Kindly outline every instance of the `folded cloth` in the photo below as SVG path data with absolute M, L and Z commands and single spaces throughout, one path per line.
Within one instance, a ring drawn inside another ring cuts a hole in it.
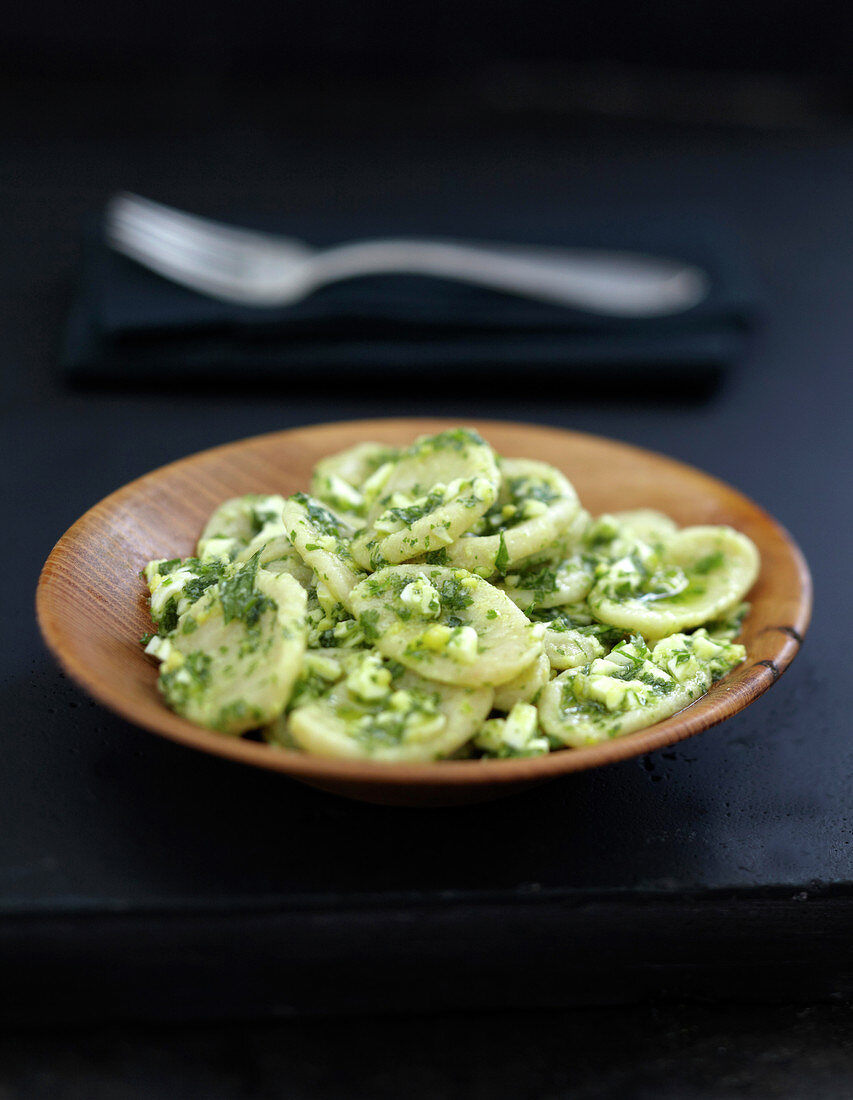
M 72 381 L 123 386 L 264 382 L 282 385 L 316 382 L 319 369 L 338 382 L 380 376 L 411 379 L 414 371 L 472 381 L 523 372 L 611 390 L 616 382 L 639 389 L 669 387 L 688 390 L 714 382 L 741 354 L 758 305 L 752 280 L 727 232 L 707 221 L 654 213 L 632 216 L 599 215 L 574 222 L 559 215 L 544 228 L 541 212 L 536 225 L 500 222 L 475 234 L 441 231 L 441 237 L 642 251 L 683 259 L 703 267 L 711 281 L 706 300 L 678 315 L 639 319 L 613 318 L 430 277 L 385 275 L 358 278 L 324 287 L 301 301 L 285 307 L 259 309 L 217 301 L 166 280 L 108 249 L 98 221 L 86 227 L 81 286 L 70 316 L 61 360 L 66 377 Z M 304 226 L 265 223 L 244 219 L 243 224 L 306 239 L 321 248 L 349 238 L 427 235 L 412 224 L 335 227 L 339 232 L 306 232 Z

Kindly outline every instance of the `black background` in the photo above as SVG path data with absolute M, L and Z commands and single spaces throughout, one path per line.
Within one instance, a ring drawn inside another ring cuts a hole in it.
M 847 658 L 853 228 L 853 137 L 846 118 L 848 25 L 841 8 L 798 9 L 751 4 L 735 12 L 667 5 L 646 13 L 603 5 L 516 9 L 470 5 L 424 12 L 343 6 L 146 8 L 20 11 L 6 24 L 0 230 L 0 444 L 3 454 L 3 719 L 0 933 L 9 1024 L 89 1021 L 87 1032 L 11 1031 L 0 1080 L 16 1097 L 96 1086 L 115 1096 L 132 1072 L 140 1095 L 158 1095 L 184 1071 L 183 1094 L 263 1095 L 289 1074 L 295 1095 L 355 1095 L 344 1066 L 355 1056 L 375 1095 L 392 1094 L 406 1061 L 417 1066 L 412 1095 L 449 1094 L 469 1054 L 477 1081 L 509 1095 L 725 1095 L 724 1088 L 777 1088 L 777 1095 L 843 1095 L 853 968 L 850 946 L 850 747 Z M 38 639 L 31 605 L 39 567 L 59 534 L 88 506 L 133 476 L 200 448 L 266 430 L 339 418 L 423 413 L 520 419 L 598 432 L 663 451 L 728 480 L 769 509 L 799 540 L 816 576 L 816 614 L 804 651 L 773 691 L 729 723 L 667 751 L 479 808 L 423 813 L 357 806 L 161 742 L 101 711 L 64 680 Z M 377 208 L 459 215 L 467 209 L 624 208 L 649 203 L 726 222 L 764 286 L 765 315 L 747 356 L 708 399 L 583 399 L 528 378 L 514 391 L 433 390 L 425 373 L 389 387 L 262 392 L 71 390 L 60 381 L 56 357 L 73 286 L 82 221 L 120 187 L 214 215 L 236 208 L 363 217 Z M 98 1030 L 108 1021 L 399 1009 L 439 1012 L 422 1020 L 246 1025 L 175 1030 Z M 822 1002 L 820 1009 L 566 1008 L 652 1000 Z M 571 1028 L 572 1074 L 547 1035 Z M 616 1028 L 622 1040 L 617 1064 L 601 1037 Z M 442 1055 L 412 1054 L 421 1033 Z M 370 1044 L 389 1033 L 396 1056 Z M 289 1070 L 270 1050 L 294 1050 Z M 449 1055 L 457 1033 L 474 1038 Z

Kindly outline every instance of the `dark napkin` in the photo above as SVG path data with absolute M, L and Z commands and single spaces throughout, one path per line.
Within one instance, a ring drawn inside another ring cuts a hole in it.
M 325 377 L 357 384 L 372 376 L 407 378 L 420 371 L 474 381 L 522 371 L 583 386 L 690 389 L 713 382 L 740 356 L 758 304 L 753 283 L 732 239 L 722 228 L 702 218 L 684 218 L 655 212 L 632 216 L 606 214 L 573 219 L 539 216 L 536 224 L 505 218 L 479 222 L 475 233 L 446 225 L 427 228 L 411 224 L 301 225 L 242 219 L 243 224 L 306 239 L 320 248 L 345 240 L 381 236 L 435 236 L 525 243 L 638 250 L 677 257 L 701 265 L 710 276 L 711 290 L 705 301 L 683 313 L 667 317 L 632 320 L 611 318 L 439 279 L 414 276 L 378 276 L 356 279 L 323 288 L 302 301 L 284 308 L 258 309 L 218 302 L 172 283 L 109 250 L 96 219 L 87 227 L 84 238 L 81 286 L 70 317 L 61 359 L 65 374 L 72 381 L 123 386 L 271 383 L 283 385 L 316 381 L 319 369 Z

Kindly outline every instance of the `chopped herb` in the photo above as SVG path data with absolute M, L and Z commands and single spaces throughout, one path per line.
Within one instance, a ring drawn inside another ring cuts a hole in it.
M 178 602 L 176 596 L 172 596 L 167 602 L 159 621 L 160 633 L 169 633 L 177 627 L 178 619 Z
M 194 574 L 183 586 L 182 594 L 190 604 L 194 603 L 212 586 L 220 582 L 229 572 L 229 564 L 219 559 L 214 559 L 207 561 L 196 558 L 186 560 L 184 567 L 188 569 Z
M 187 656 L 181 665 L 170 671 L 161 673 L 160 680 L 161 689 L 172 706 L 180 712 L 185 708 L 190 699 L 208 686 L 210 679 L 210 668 L 212 660 L 209 654 L 202 651 L 195 651 Z
M 223 619 L 226 624 L 235 619 L 241 620 L 251 627 L 255 625 L 265 611 L 275 607 L 275 602 L 259 591 L 256 586 L 256 576 L 261 551 L 257 551 L 238 572 L 220 585 L 219 595 L 223 612 Z
M 405 526 L 410 527 L 417 521 L 425 517 L 445 502 L 445 494 L 443 490 L 434 490 L 409 506 L 401 507 L 389 507 L 386 512 L 399 521 Z
M 235 700 L 221 708 L 216 718 L 212 724 L 212 728 L 220 730 L 226 730 L 233 725 L 235 721 L 242 721 L 248 717 L 258 723 L 261 719 L 261 713 L 254 707 L 250 707 L 245 700 Z
M 367 609 L 359 615 L 358 622 L 364 636 L 368 642 L 374 642 L 379 636 L 379 632 L 376 625 L 379 617 L 379 611 L 376 609 Z
M 438 586 L 440 602 L 443 609 L 452 610 L 461 610 L 471 605 L 473 601 L 473 595 L 469 586 L 465 581 L 465 574 L 461 571 L 454 571 L 450 576 L 443 579 Z
M 292 498 L 305 508 L 311 523 L 321 534 L 339 537 L 346 534 L 346 527 L 328 510 L 304 493 L 298 492 Z
M 507 549 L 503 531 L 499 536 L 499 548 L 495 558 L 495 567 L 498 572 L 504 575 L 509 562 L 509 554 Z
M 545 504 L 551 503 L 559 498 L 561 494 L 545 480 L 535 479 L 527 476 L 508 479 L 508 487 L 510 495 L 514 504 L 519 505 L 531 499 Z
M 725 561 L 722 551 L 709 554 L 695 562 L 692 568 L 693 572 L 704 575 L 722 567 Z

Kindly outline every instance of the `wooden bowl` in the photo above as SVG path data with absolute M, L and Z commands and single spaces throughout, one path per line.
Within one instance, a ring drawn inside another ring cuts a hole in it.
M 312 466 L 320 457 L 368 439 L 402 446 L 420 435 L 459 425 L 456 421 L 411 418 L 334 423 L 268 434 L 208 450 L 155 470 L 111 494 L 83 515 L 59 540 L 42 570 L 37 593 L 37 614 L 44 638 L 66 672 L 96 699 L 131 722 L 190 747 L 283 773 L 319 788 L 366 801 L 409 806 L 446 805 L 491 799 L 560 775 L 644 754 L 696 734 L 740 711 L 771 686 L 797 653 L 811 615 L 811 580 L 805 560 L 788 533 L 762 509 L 728 485 L 670 458 L 605 438 L 539 426 L 496 421 L 469 421 L 501 454 L 542 459 L 564 470 L 591 513 L 645 506 L 661 510 L 682 524 L 729 524 L 747 534 L 761 550 L 762 566 L 742 633 L 748 660 L 696 702 L 656 725 L 612 741 L 530 759 L 451 761 L 408 765 L 326 759 L 224 736 L 190 723 L 165 707 L 157 691 L 155 665 L 143 654 L 138 638 L 151 628 L 140 570 L 151 558 L 188 556 L 213 507 L 228 497 L 251 492 L 288 494 L 307 487 Z

